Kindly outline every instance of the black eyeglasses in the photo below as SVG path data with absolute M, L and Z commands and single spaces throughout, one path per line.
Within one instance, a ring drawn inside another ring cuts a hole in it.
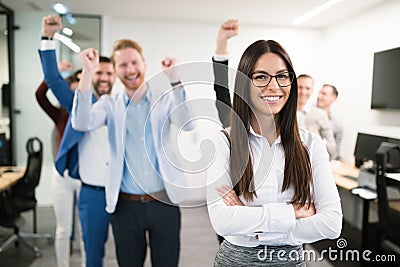
M 271 75 L 265 72 L 254 72 L 256 73 L 252 73 L 251 78 L 253 85 L 257 87 L 266 87 L 271 82 L 272 78 L 275 78 L 279 86 L 284 87 L 290 86 L 292 83 L 295 77 L 295 73 L 291 72 L 286 72 L 280 73 L 276 75 Z

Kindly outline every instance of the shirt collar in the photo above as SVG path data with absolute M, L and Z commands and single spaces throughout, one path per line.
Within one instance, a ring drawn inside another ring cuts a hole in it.
M 257 138 L 261 138 L 266 140 L 267 142 L 266 138 L 260 135 L 255 132 L 251 125 L 250 126 L 250 134 L 255 137 Z M 273 145 L 276 144 L 281 143 L 281 137 L 280 134 L 274 142 Z
M 151 95 L 149 84 L 147 84 L 147 89 L 146 93 L 144 97 L 141 101 L 140 103 L 142 103 L 150 101 Z M 124 102 L 126 106 L 127 108 L 129 104 L 131 99 L 130 98 L 125 90 L 123 94 L 123 95 Z
M 311 109 L 311 105 L 309 101 L 303 108 L 301 111 L 305 113 L 309 113 Z

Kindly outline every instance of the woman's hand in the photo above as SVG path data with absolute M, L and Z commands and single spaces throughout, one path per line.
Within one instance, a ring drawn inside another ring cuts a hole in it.
M 292 203 L 295 213 L 296 220 L 297 219 L 302 218 L 306 218 L 312 216 L 316 213 L 314 204 L 312 202 L 310 205 L 306 204 L 304 206 L 300 207 L 300 204 L 298 204 L 294 203 L 293 205 Z
M 219 194 L 223 199 L 224 203 L 228 206 L 244 206 L 236 194 L 234 190 L 226 185 L 223 185 L 219 187 L 218 186 L 217 190 Z

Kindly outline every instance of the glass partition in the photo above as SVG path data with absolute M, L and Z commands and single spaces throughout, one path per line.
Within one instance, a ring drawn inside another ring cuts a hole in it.
M 60 48 L 60 59 L 68 61 L 72 63 L 74 71 L 81 68 L 79 58 L 79 51 L 91 47 L 101 51 L 101 16 L 93 15 L 89 15 L 73 14 L 66 16 L 62 16 L 62 20 L 64 29 L 60 34 L 62 37 Z M 70 44 L 69 38 L 72 42 Z
M 0 97 L 0 166 L 13 165 L 12 146 L 12 100 L 13 74 L 11 69 L 13 57 L 12 49 L 13 35 L 13 12 L 5 6 L 0 3 L 0 90 L 1 88 Z

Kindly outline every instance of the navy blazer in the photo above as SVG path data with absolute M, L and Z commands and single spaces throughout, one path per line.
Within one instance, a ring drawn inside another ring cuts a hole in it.
M 42 65 L 44 76 L 44 80 L 64 109 L 69 113 L 71 113 L 74 95 L 74 92 L 71 90 L 69 85 L 63 77 L 59 74 L 57 63 L 55 50 L 47 50 L 43 51 L 39 50 L 39 53 Z M 71 116 L 69 116 L 56 157 L 55 166 L 58 173 L 63 177 L 65 170 L 69 170 L 69 176 L 75 178 L 80 178 L 79 173 L 78 144 L 83 136 L 84 132 L 73 130 L 71 122 Z M 98 100 L 93 95 L 92 102 Z

